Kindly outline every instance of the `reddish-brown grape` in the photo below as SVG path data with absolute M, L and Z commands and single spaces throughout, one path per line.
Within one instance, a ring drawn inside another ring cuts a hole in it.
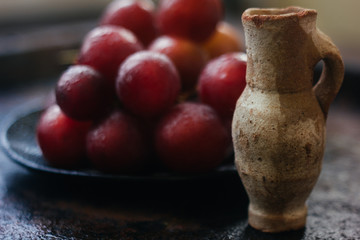
M 124 59 L 133 53 L 142 50 L 142 45 L 133 33 L 124 28 L 116 26 L 101 26 L 94 29 L 87 34 L 82 45 L 77 63 L 79 64 L 88 65 L 100 72 L 106 79 L 110 87 L 114 88 L 114 83 L 120 66 Z
M 161 33 L 168 35 L 172 35 L 190 39 L 199 42 L 205 41 L 212 34 L 216 27 L 216 25 L 220 20 L 222 16 L 222 3 L 218 0 L 162 0 L 159 4 L 157 23 Z
M 207 41 L 202 44 L 204 48 L 209 55 L 211 59 L 227 53 L 235 52 L 244 51 L 245 49 L 241 34 L 235 27 L 230 24 L 226 22 L 222 21 L 223 22 L 219 22 L 214 33 L 212 35 Z
M 133 32 L 144 45 L 146 46 L 156 37 L 157 33 L 155 26 L 154 19 L 154 13 L 155 9 L 154 5 L 151 1 L 147 0 L 115 0 L 109 4 L 104 13 L 100 22 L 101 25 L 112 25 L 121 26 Z
M 111 107 L 112 95 L 108 86 L 100 74 L 91 67 L 83 65 L 75 65 L 70 67 L 63 73 L 58 82 L 56 88 L 56 100 L 62 111 L 70 117 L 79 120 L 92 120 L 100 117 Z
M 189 173 L 194 173 L 210 171 L 219 165 L 225 158 L 226 151 L 230 142 L 230 137 L 224 126 L 214 110 L 210 107 L 206 105 L 198 103 L 182 103 L 172 108 L 161 120 L 157 128 L 155 135 L 155 141 L 157 153 L 162 161 L 168 168 L 178 172 Z
M 144 141 L 144 139 L 134 118 L 119 110 L 115 110 L 110 116 L 106 118 L 92 129 L 87 136 L 87 150 L 88 156 L 93 166 L 97 169 L 105 172 L 118 173 L 127 173 L 140 172 L 144 167 L 145 163 L 146 147 Z
M 124 61 L 120 69 L 116 84 L 116 88 L 119 99 L 122 101 L 123 105 L 133 113 L 141 117 L 150 118 L 158 116 L 173 105 L 178 95 L 181 86 L 178 73 L 175 67 L 169 58 L 162 54 L 148 51 L 142 51 L 132 55 Z
M 231 119 L 234 111 L 237 100 L 240 96 L 246 85 L 245 77 L 246 73 L 246 54 L 238 52 L 239 53 L 231 53 L 223 55 L 210 61 L 203 70 L 199 79 L 198 91 L 201 101 L 213 107 L 223 119 Z
M 86 135 L 91 125 L 91 122 L 82 122 L 74 120 L 68 117 L 63 113 L 61 111 L 58 105 L 54 105 L 50 107 L 42 114 L 37 126 L 36 134 L 38 143 L 46 160 L 53 166 L 63 168 L 74 168 L 79 166 L 84 160 L 86 155 L 85 144 Z
M 179 73 L 181 80 L 183 89 L 186 90 L 192 89 L 196 84 L 200 73 L 202 69 L 205 65 L 207 60 L 207 55 L 203 49 L 198 45 L 196 43 L 186 39 L 173 37 L 169 36 L 161 36 L 154 41 L 149 47 L 149 50 L 159 52 L 164 54 L 168 56 L 172 61 L 176 67 Z

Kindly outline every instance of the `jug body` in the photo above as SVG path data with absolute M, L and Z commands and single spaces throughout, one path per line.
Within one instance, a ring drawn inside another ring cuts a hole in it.
M 302 228 L 305 224 L 307 210 L 305 203 L 320 173 L 325 141 L 325 121 L 323 115 L 314 95 L 311 91 L 281 94 L 263 91 L 259 89 L 248 88 L 239 99 L 233 122 L 233 128 L 237 129 L 236 135 L 234 135 L 235 163 L 250 200 L 249 213 L 249 222 L 253 227 L 265 231 L 279 231 Z M 293 219 L 289 227 L 289 219 Z

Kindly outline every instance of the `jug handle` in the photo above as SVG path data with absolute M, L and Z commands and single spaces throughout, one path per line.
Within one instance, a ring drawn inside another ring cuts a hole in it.
M 314 38 L 314 43 L 318 50 L 320 59 L 317 61 L 323 60 L 324 64 L 322 72 L 319 80 L 313 88 L 313 90 L 323 112 L 325 119 L 327 118 L 328 112 L 330 105 L 336 96 L 341 86 L 344 76 L 344 64 L 339 51 L 328 36 L 323 33 L 318 29 L 316 36 L 318 36 Z

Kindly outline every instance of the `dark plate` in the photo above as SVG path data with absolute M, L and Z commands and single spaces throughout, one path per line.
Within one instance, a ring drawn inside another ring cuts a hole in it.
M 232 176 L 237 174 L 236 170 L 233 164 L 230 163 L 222 166 L 211 172 L 205 174 L 189 175 L 182 175 L 169 172 L 154 172 L 142 175 L 116 175 L 103 173 L 90 168 L 75 170 L 71 170 L 55 168 L 47 164 L 43 157 L 40 149 L 37 143 L 35 133 L 36 125 L 42 111 L 42 105 L 38 100 L 24 105 L 10 113 L 3 121 L 1 129 L 1 144 L 4 151 L 9 157 L 13 161 L 18 164 L 31 170 L 46 173 L 74 176 L 81 177 L 86 177 L 104 179 L 130 180 L 134 181 L 162 180 L 183 180 L 202 179 L 218 177 Z

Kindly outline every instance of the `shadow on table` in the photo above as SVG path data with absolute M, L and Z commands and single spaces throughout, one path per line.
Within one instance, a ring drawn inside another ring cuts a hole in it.
M 245 240 L 245 239 L 250 240 L 298 240 L 305 239 L 305 228 L 301 229 L 297 231 L 291 231 L 283 233 L 278 233 L 272 234 L 268 233 L 264 233 L 257 230 L 248 225 L 243 232 L 240 238 L 240 239 Z
M 139 237 L 143 234 L 147 236 L 153 234 L 172 235 L 184 235 L 192 234 L 204 236 L 212 229 L 223 229 L 240 221 L 246 223 L 248 201 L 238 176 L 234 177 L 196 181 L 148 182 L 114 181 L 85 179 L 28 173 L 20 174 L 13 173 L 7 177 L 8 187 L 4 200 L 9 209 L 16 209 L 26 214 L 35 215 L 42 222 L 47 222 L 46 229 L 56 229 L 57 232 L 61 232 L 63 226 L 60 222 L 73 229 L 72 235 L 81 236 L 80 229 L 86 229 L 92 225 L 91 230 L 98 234 L 110 234 L 112 238 L 127 231 L 135 231 L 134 236 Z M 117 228 L 116 234 L 111 234 Z
M 248 199 L 238 176 L 204 179 L 196 181 L 168 181 L 146 182 L 120 181 L 85 179 L 73 177 L 36 174 L 26 172 L 14 173 L 7 176 L 8 188 L 6 195 L 3 199 L 7 207 L 32 217 L 25 218 L 26 224 L 34 224 L 46 229 L 53 235 L 83 237 L 85 233 L 88 239 L 95 239 L 100 237 L 104 239 L 120 238 L 135 239 L 245 239 L 267 240 L 280 239 L 296 240 L 303 239 L 304 230 L 280 234 L 264 234 L 247 225 L 247 211 Z

